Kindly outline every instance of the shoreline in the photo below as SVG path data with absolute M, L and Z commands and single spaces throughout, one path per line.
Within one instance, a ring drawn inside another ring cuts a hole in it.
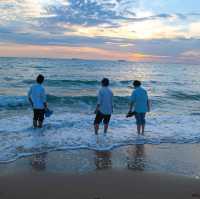
M 157 146 L 147 145 L 128 146 L 109 151 L 74 150 L 68 151 L 59 151 L 48 153 L 44 153 L 37 156 L 32 156 L 19 159 L 17 161 L 7 164 L 0 164 L 0 198 L 3 199 L 42 199 L 46 198 L 51 199 L 61 199 L 72 198 L 79 199 L 140 199 L 200 199 L 200 178 L 193 177 L 192 172 L 197 175 L 199 171 L 196 167 L 200 168 L 200 163 L 198 154 L 200 145 L 162 145 Z
M 133 145 L 125 146 L 109 151 L 97 151 L 84 149 L 76 150 L 53 151 L 48 153 L 40 153 L 36 155 L 20 158 L 13 162 L 6 164 L 0 164 L 0 176 L 11 174 L 24 173 L 29 173 L 35 171 L 45 173 L 64 173 L 69 174 L 78 173 L 83 174 L 92 172 L 97 170 L 116 169 L 120 169 L 144 172 L 153 172 L 167 174 L 172 174 L 191 177 L 196 179 L 200 179 L 200 158 L 199 154 L 200 146 L 199 144 L 173 144 L 151 145 Z

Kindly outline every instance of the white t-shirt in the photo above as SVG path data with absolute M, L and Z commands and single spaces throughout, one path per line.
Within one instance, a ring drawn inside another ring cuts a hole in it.
M 44 104 L 46 101 L 46 96 L 44 87 L 40 84 L 35 84 L 32 86 L 31 87 L 28 93 L 28 98 L 29 96 L 32 100 L 33 104 L 33 108 L 36 109 L 44 109 L 45 107 L 44 108 Z
M 106 115 L 108 115 L 112 114 L 113 108 L 113 94 L 111 90 L 112 89 L 110 89 L 107 87 L 103 87 L 99 90 L 98 97 L 98 103 L 100 106 L 100 112 Z
M 139 113 L 144 113 L 148 112 L 148 105 L 147 107 L 148 101 L 148 95 L 146 90 L 140 86 L 138 87 L 133 91 L 131 96 L 131 100 L 134 104 L 135 108 L 135 111 Z

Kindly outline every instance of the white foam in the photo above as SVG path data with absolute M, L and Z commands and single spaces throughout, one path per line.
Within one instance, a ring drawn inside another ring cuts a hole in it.
M 143 144 L 147 143 L 150 144 L 173 143 L 198 143 L 200 140 L 200 129 L 199 116 L 169 115 L 158 116 L 154 115 L 147 116 L 147 123 L 145 136 L 137 136 L 134 118 L 126 119 L 124 115 L 113 115 L 111 121 L 110 129 L 107 135 L 104 135 L 101 127 L 99 136 L 95 136 L 93 130 L 93 123 L 94 115 L 64 113 L 62 114 L 56 114 L 46 120 L 43 129 L 34 130 L 31 126 L 32 121 L 30 115 L 25 115 L 21 117 L 16 116 L 9 119 L 0 119 L 0 162 L 5 162 L 14 160 L 22 156 L 29 155 L 46 151 L 73 149 L 78 149 L 85 148 L 95 150 L 111 150 L 116 147 L 133 144 Z

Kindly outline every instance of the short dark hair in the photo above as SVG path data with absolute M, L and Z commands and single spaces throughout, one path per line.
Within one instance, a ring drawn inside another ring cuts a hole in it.
M 135 80 L 134 82 L 133 80 L 133 85 L 134 87 L 138 87 L 141 86 L 141 82 L 137 80 Z
M 109 79 L 107 78 L 103 78 L 101 82 L 102 86 L 106 87 L 109 86 Z
M 44 76 L 40 74 L 39 74 L 36 79 L 36 81 L 37 83 L 42 84 L 44 80 Z

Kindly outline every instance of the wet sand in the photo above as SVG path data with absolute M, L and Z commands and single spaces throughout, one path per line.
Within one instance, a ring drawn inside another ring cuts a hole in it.
M 85 199 L 163 199 L 200 199 L 200 183 L 199 172 L 200 170 L 199 145 L 164 145 L 160 146 L 142 145 L 133 145 L 120 148 L 110 151 L 73 150 L 45 153 L 19 159 L 11 163 L 0 165 L 0 199 Z
M 3 199 L 55 199 L 97 199 L 145 199 L 185 199 L 200 198 L 200 181 L 192 178 L 170 175 L 140 172 L 125 170 L 113 170 L 102 170 L 84 174 L 74 174 L 36 173 L 9 175 L 0 177 L 0 198 Z

